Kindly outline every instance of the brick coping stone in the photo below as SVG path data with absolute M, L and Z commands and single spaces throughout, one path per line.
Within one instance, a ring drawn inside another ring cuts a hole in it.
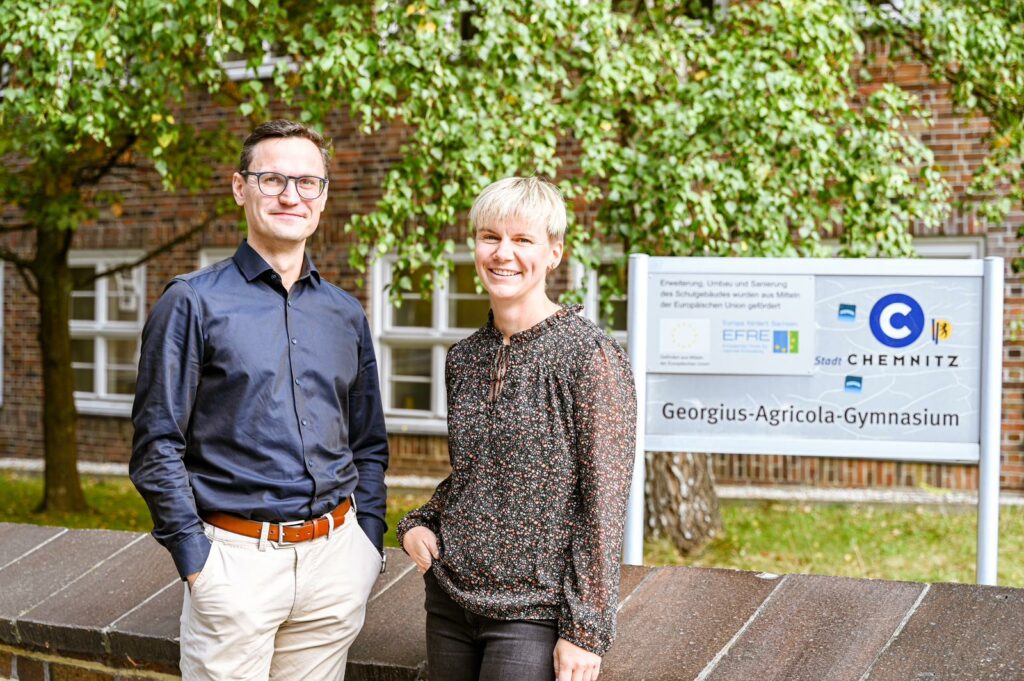
M 603 662 L 601 680 L 785 680 L 1024 679 L 1024 589 L 954 584 L 931 584 L 679 567 L 652 568 L 627 566 L 623 568 L 617 640 Z M 166 553 L 149 535 L 0 523 L 0 680 L 134 681 L 177 678 L 178 626 L 183 588 Z M 389 569 L 374 586 L 363 630 L 350 652 L 347 681 L 429 680 L 425 651 L 422 579 L 403 552 L 389 548 Z

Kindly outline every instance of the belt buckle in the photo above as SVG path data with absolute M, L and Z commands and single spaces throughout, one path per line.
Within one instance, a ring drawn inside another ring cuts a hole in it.
M 287 527 L 303 526 L 308 521 L 289 521 L 287 522 L 280 522 L 274 523 L 278 529 L 278 539 L 273 543 L 280 548 L 296 544 L 298 542 L 286 541 L 284 537 L 284 529 Z

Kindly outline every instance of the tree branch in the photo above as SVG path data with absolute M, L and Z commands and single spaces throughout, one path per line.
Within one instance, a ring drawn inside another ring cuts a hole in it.
M 0 234 L 16 233 L 21 232 L 29 231 L 35 228 L 34 225 L 27 223 L 21 223 L 10 225 L 0 226 Z
M 99 273 L 92 274 L 74 282 L 76 288 L 87 285 L 101 278 L 133 269 L 187 241 L 210 225 L 221 216 L 215 211 L 211 216 L 204 219 L 188 230 L 148 252 L 136 260 L 131 262 L 125 263 Z
M 35 265 L 33 261 L 25 258 L 15 252 L 3 247 L 0 247 L 0 260 L 10 262 L 20 268 L 31 268 Z
M 28 290 L 34 295 L 38 295 L 38 287 L 37 283 L 34 279 L 35 274 L 31 267 L 24 266 L 16 264 L 16 268 L 19 274 L 22 278 Z
M 124 143 L 110 154 L 105 161 L 100 167 L 96 168 L 90 173 L 88 168 L 80 170 L 77 174 L 77 180 L 75 184 L 88 185 L 93 185 L 97 184 L 115 167 L 118 159 L 134 145 L 138 138 L 135 133 L 131 133 L 125 139 Z

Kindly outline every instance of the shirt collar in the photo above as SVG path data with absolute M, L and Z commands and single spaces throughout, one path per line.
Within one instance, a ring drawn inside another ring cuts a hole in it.
M 246 280 L 251 282 L 274 270 L 244 239 L 234 254 L 233 258 Z M 316 285 L 320 284 L 320 273 L 308 254 L 304 254 L 304 259 L 299 278 L 301 280 L 307 277 Z

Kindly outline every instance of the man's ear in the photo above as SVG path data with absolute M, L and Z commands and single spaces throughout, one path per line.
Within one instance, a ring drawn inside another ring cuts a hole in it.
M 232 175 L 232 192 L 237 205 L 240 206 L 244 205 L 245 199 L 245 193 L 244 195 L 246 181 L 244 177 L 237 172 Z

